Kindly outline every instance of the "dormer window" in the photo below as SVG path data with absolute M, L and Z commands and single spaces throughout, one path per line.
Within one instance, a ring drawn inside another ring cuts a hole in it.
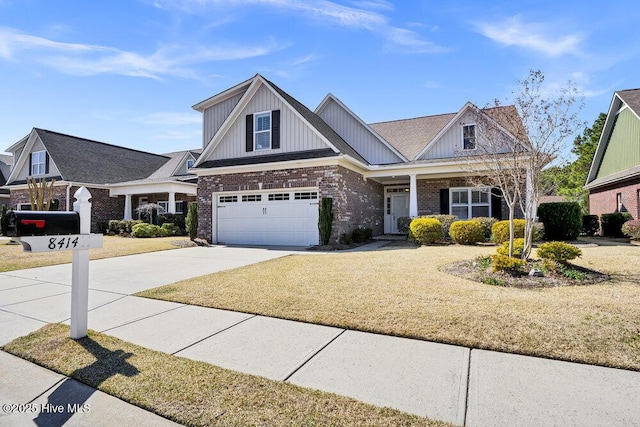
M 476 147 L 476 125 L 465 125 L 462 127 L 463 133 L 463 150 L 474 150 Z
M 254 129 L 254 148 L 256 151 L 261 150 L 266 150 L 271 148 L 271 112 L 267 112 L 265 113 L 259 113 L 254 115 L 255 124 Z
M 186 166 L 187 170 L 193 167 L 194 163 L 194 159 L 188 159 L 186 162 Z
M 32 176 L 45 175 L 47 172 L 47 154 L 45 150 L 41 151 L 33 152 L 32 151 L 30 161 L 30 175 Z

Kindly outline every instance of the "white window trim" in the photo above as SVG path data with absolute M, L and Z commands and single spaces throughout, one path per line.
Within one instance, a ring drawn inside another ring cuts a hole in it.
M 253 128 L 253 139 L 254 151 L 264 151 L 272 149 L 272 134 L 271 134 L 273 126 L 272 113 L 271 109 L 270 110 L 254 113 L 253 121 L 254 119 Z M 269 144 L 268 148 L 258 148 L 256 142 L 257 138 L 256 137 L 258 133 L 267 133 L 268 131 L 269 137 Z M 269 115 L 269 130 L 265 130 L 259 131 L 257 129 L 257 122 L 258 116 L 262 115 Z
M 30 153 L 31 159 L 31 167 L 30 172 L 29 170 L 31 176 L 41 176 L 46 174 L 46 158 L 47 154 L 46 150 L 41 150 L 39 151 L 35 151 Z M 37 154 L 41 154 L 42 152 L 44 155 L 43 162 L 34 163 L 33 160 L 35 155 Z M 43 172 L 34 173 L 34 167 L 37 166 L 39 171 L 41 166 Z
M 473 151 L 477 150 L 477 143 L 478 139 L 477 132 L 477 127 L 476 123 L 466 123 L 461 125 L 461 135 L 462 151 Z M 472 148 L 465 148 L 464 143 L 464 128 L 468 126 L 473 126 L 474 128 L 474 147 Z
M 186 167 L 187 171 L 194 165 L 195 161 L 194 159 L 187 159 L 186 163 Z M 191 162 L 191 166 L 190 164 Z
M 183 215 L 185 211 L 181 210 L 179 211 L 178 207 L 179 205 L 182 209 L 183 205 L 184 207 L 183 202 L 185 201 L 181 200 L 176 200 L 175 203 L 175 214 L 179 215 Z
M 467 206 L 467 219 L 472 219 L 473 207 L 481 207 L 488 206 L 488 217 L 492 217 L 491 189 L 490 187 L 454 187 L 449 189 L 449 214 L 453 216 L 453 206 L 458 207 Z M 488 199 L 487 203 L 472 203 L 472 191 L 485 191 L 488 195 Z M 455 204 L 453 202 L 453 192 L 466 191 L 467 191 L 468 203 L 464 204 L 459 203 Z

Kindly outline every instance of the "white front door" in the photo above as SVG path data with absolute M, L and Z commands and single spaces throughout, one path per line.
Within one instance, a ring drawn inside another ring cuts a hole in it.
M 397 219 L 403 217 L 409 217 L 409 201 L 410 203 L 408 188 L 402 187 L 398 187 L 396 188 L 387 188 L 385 191 L 385 233 L 394 234 L 399 233 Z
M 213 193 L 217 204 L 217 218 L 213 220 L 217 235 L 213 241 L 228 244 L 306 246 L 319 244 L 318 215 L 318 190 L 309 190 L 279 190 L 233 193 Z

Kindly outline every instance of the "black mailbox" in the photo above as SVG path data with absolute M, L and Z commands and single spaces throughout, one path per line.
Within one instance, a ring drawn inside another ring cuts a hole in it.
M 7 230 L 6 235 L 10 237 L 36 236 L 51 235 L 59 235 L 80 234 L 80 221 L 79 214 L 75 212 L 39 211 L 14 211 L 12 210 L 7 213 Z

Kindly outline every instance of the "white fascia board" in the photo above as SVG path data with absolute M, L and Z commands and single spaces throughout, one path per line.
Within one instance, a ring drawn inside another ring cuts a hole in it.
M 78 182 L 72 182 L 64 180 L 54 181 L 54 187 L 66 187 L 70 185 L 76 187 L 83 187 L 101 189 L 108 189 L 111 187 L 106 184 L 82 183 Z M 28 184 L 23 184 L 13 185 L 9 184 L 2 188 L 13 190 L 28 190 Z
M 334 94 L 328 93 L 316 109 L 314 113 L 318 114 L 326 107 L 331 100 L 335 102 L 345 111 L 350 115 L 378 140 L 380 142 L 393 152 L 401 161 L 407 162 L 408 160 L 397 150 L 383 138 L 380 135 L 349 108 L 338 98 Z
M 184 164 L 186 168 L 186 162 L 188 157 L 192 157 L 190 153 L 191 152 L 186 151 L 183 155 L 179 161 L 177 165 L 172 172 L 170 176 L 175 176 L 180 169 Z
M 598 171 L 606 146 L 606 141 L 608 141 L 611 133 L 617 112 L 624 103 L 617 93 L 614 92 L 603 128 L 590 168 L 585 184 L 586 187 L 591 182 L 596 179 L 597 169 Z
M 297 160 L 293 160 L 278 162 L 244 165 L 231 166 L 193 170 L 199 176 L 224 175 L 228 174 L 243 173 L 258 172 L 297 168 L 331 166 L 339 164 L 339 161 L 342 156 L 332 156 L 332 157 L 313 159 Z
M 22 140 L 27 139 L 19 157 L 15 159 L 13 167 L 9 176 L 6 181 L 10 183 L 15 180 L 20 170 L 25 166 L 26 160 L 30 155 L 31 150 L 36 141 L 40 139 L 35 129 L 32 129 L 31 133 Z M 49 161 L 52 161 L 51 157 Z
M 206 99 L 192 106 L 192 110 L 193 109 L 200 112 L 204 112 L 204 110 L 214 105 L 232 97 L 243 91 L 245 87 L 250 85 L 253 80 L 255 80 L 258 75 L 257 73 L 255 76 L 228 89 L 220 93 Z
M 109 186 L 109 193 L 111 197 L 123 195 L 151 194 L 154 193 L 182 193 L 192 195 L 197 195 L 197 184 L 172 181 L 166 181 L 164 182 L 144 183 L 115 185 Z

